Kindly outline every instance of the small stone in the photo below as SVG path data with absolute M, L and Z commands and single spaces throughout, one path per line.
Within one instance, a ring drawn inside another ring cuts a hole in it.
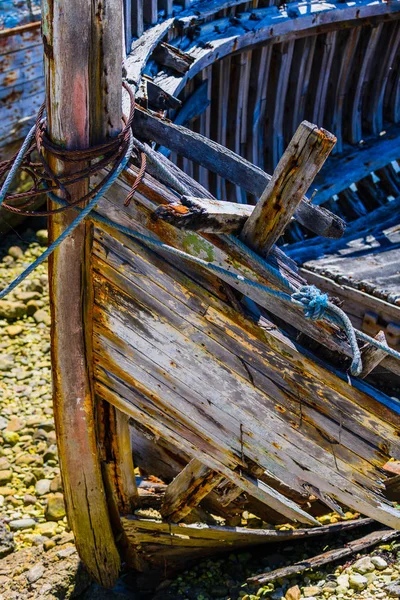
M 12 480 L 13 474 L 14 473 L 10 470 L 1 470 L 0 473 L 0 485 L 4 485 L 8 483 Z
M 66 515 L 65 510 L 63 495 L 61 494 L 53 494 L 55 495 L 48 498 L 48 503 L 46 509 L 45 515 L 47 520 L 54 521 L 58 521 L 62 519 Z
M 35 523 L 36 524 L 34 520 L 30 518 L 23 518 L 21 519 L 17 519 L 10 521 L 9 525 L 11 530 L 17 531 L 18 530 L 29 529 L 35 527 Z
M 47 539 L 43 544 L 43 548 L 46 552 L 55 547 L 56 545 L 55 541 L 51 539 Z
M 8 424 L 8 420 L 5 417 L 1 416 L 0 417 L 0 430 L 6 429 Z M 0 359 L 1 361 L 1 356 Z M 0 369 L 1 371 L 1 367 Z
M 56 460 L 57 458 L 57 447 L 54 443 L 53 445 L 49 446 L 43 457 L 43 459 L 45 463 L 49 461 L 50 460 Z
M 363 575 L 370 572 L 374 571 L 375 567 L 370 558 L 371 557 L 366 556 L 366 557 L 361 558 L 355 562 L 352 566 L 353 570 Z
M 36 481 L 36 479 L 33 473 L 29 473 L 27 474 L 26 474 L 23 480 L 25 486 L 28 487 L 35 485 Z
M 35 565 L 27 572 L 26 576 L 27 580 L 31 583 L 34 583 L 40 579 L 44 574 L 44 566 L 40 563 L 39 563 Z
M 18 246 L 11 246 L 8 250 L 8 255 L 15 259 L 18 259 L 23 257 L 24 253 L 22 249 Z
M 38 496 L 42 496 L 49 493 L 50 489 L 51 481 L 46 479 L 41 479 L 36 483 L 35 487 L 35 491 Z
M 36 454 L 31 454 L 27 453 L 21 455 L 15 460 L 15 464 L 21 466 L 21 465 L 26 466 L 35 465 L 39 466 L 43 465 L 43 458 L 40 456 Z
M 362 575 L 358 573 L 354 573 L 350 575 L 349 580 L 350 588 L 351 588 L 357 591 L 361 591 L 365 589 L 367 587 L 368 583 L 368 579 Z
M 9 371 L 13 368 L 14 364 L 13 358 L 11 356 L 5 355 L 0 355 L 0 371 Z M 4 427 L 0 428 L 4 430 Z
M 75 547 L 72 546 L 64 549 L 63 549 L 56 553 L 56 556 L 61 559 L 67 558 L 68 557 L 75 553 L 76 551 Z
M 5 470 L 10 468 L 10 464 L 7 458 L 5 457 L 0 457 L 0 470 Z
M 23 500 L 23 502 L 25 506 L 34 505 L 37 501 L 36 497 L 32 495 L 28 494 L 25 494 Z
M 15 302 L 3 300 L 0 300 L 0 318 L 4 318 L 9 320 L 18 319 L 22 317 L 26 314 L 26 307 L 23 303 L 19 302 Z
M 9 444 L 13 446 L 14 445 L 18 442 L 20 437 L 18 433 L 12 431 L 4 430 L 3 429 L 2 434 L 3 438 L 5 442 L 5 443 Z
M 57 492 L 61 492 L 62 490 L 62 484 L 61 477 L 62 476 L 58 475 L 51 481 L 50 487 L 50 491 L 54 493 Z
M 314 597 L 321 594 L 322 593 L 322 589 L 320 587 L 314 586 L 308 586 L 303 588 L 303 596 L 306 598 Z
M 48 243 L 48 231 L 44 229 L 42 230 L 38 230 L 36 233 L 36 237 L 39 243 L 43 246 L 47 245 Z
M 298 585 L 295 585 L 288 589 L 285 596 L 285 600 L 300 600 L 301 596 L 301 594 L 300 589 Z
M 13 534 L 12 534 L 0 519 L 0 560 L 6 556 L 14 551 L 15 547 L 15 543 L 13 538 Z
M 40 300 L 41 296 L 38 292 L 32 291 L 24 291 L 26 292 L 21 292 L 16 296 L 18 300 L 19 300 L 25 304 L 26 304 L 31 301 Z
M 18 432 L 22 430 L 25 426 L 25 422 L 24 421 L 17 417 L 12 417 L 9 422 L 7 427 L 7 431 L 14 431 Z
M 8 486 L 2 487 L 4 486 L 0 487 L 0 494 L 4 496 L 11 496 L 15 494 L 16 492 L 17 491 L 13 488 L 7 487 Z
M 5 332 L 7 333 L 10 338 L 14 338 L 21 334 L 23 332 L 23 328 L 19 325 L 11 325 L 5 328 Z
M 400 579 L 397 579 L 397 580 L 390 584 L 384 587 L 387 593 L 390 597 L 399 598 L 400 598 Z
M 375 567 L 375 568 L 379 570 L 383 570 L 387 568 L 388 564 L 385 559 L 380 556 L 373 556 L 372 558 L 371 556 L 371 561 Z
M 56 522 L 43 522 L 45 523 L 41 523 L 37 524 L 36 530 L 38 531 L 40 535 L 50 538 L 54 536 L 56 534 L 57 524 Z
M 44 323 L 45 325 L 49 325 L 51 324 L 51 320 L 50 316 L 48 312 L 42 309 L 40 309 L 34 313 L 33 317 L 38 324 L 40 323 Z M 1 314 L 1 309 L 0 312 Z

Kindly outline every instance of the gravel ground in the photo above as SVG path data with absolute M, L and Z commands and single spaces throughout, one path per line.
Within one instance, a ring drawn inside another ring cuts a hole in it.
M 0 560 L 0 600 L 55 599 L 75 597 L 84 600 L 109 600 L 121 598 L 140 598 L 130 585 L 125 585 L 123 576 L 114 592 L 106 592 L 93 585 L 88 588 L 89 579 L 79 563 L 65 515 L 57 453 L 52 407 L 50 355 L 50 328 L 47 265 L 44 264 L 0 304 Z M 400 542 L 379 546 L 369 553 L 338 566 L 332 566 L 288 579 L 282 579 L 257 589 L 249 587 L 246 583 L 247 578 L 331 549 L 331 539 L 253 552 L 233 554 L 226 558 L 203 561 L 176 579 L 167 589 L 157 595 L 157 600 L 256 600 L 264 597 L 273 600 L 299 600 L 305 598 L 321 600 L 376 600 L 400 597 Z M 28 232 L 10 235 L 0 245 L 0 290 L 42 252 L 47 242 L 47 231 Z M 325 523 L 337 520 L 334 514 L 320 518 Z M 348 538 L 334 539 L 334 544 L 344 544 Z

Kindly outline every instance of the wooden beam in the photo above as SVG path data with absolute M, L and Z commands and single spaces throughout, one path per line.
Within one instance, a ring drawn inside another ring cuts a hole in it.
M 149 112 L 137 107 L 134 119 L 134 128 L 137 135 L 147 139 L 151 139 L 175 152 L 192 160 L 224 178 L 241 187 L 249 193 L 259 197 L 265 189 L 271 179 L 270 175 L 227 148 L 197 133 L 175 124 L 158 118 Z M 345 229 L 344 221 L 326 210 L 312 204 L 303 198 L 293 216 L 302 224 L 318 235 L 336 238 L 341 238 Z
M 264 585 L 269 582 L 275 581 L 280 578 L 285 578 L 300 574 L 306 570 L 315 568 L 355 554 L 378 543 L 386 542 L 400 537 L 400 532 L 388 529 L 375 531 L 359 539 L 347 543 L 344 547 L 328 551 L 324 553 L 291 565 L 247 579 L 248 583 L 254 585 Z
M 361 378 L 364 378 L 376 368 L 388 354 L 385 351 L 371 344 L 367 344 L 361 352 L 362 366 L 362 371 L 360 375 Z M 388 347 L 385 334 L 381 329 L 373 338 Z
M 155 216 L 164 220 L 172 224 L 180 229 L 213 233 L 235 233 L 241 230 L 246 221 L 254 210 L 254 206 L 229 202 L 184 196 L 182 199 L 182 204 L 173 204 L 165 206 L 160 206 L 154 213 Z
M 156 48 L 153 53 L 154 60 L 161 65 L 182 74 L 187 72 L 195 59 L 191 56 L 172 46 L 162 41 Z
M 271 179 L 260 198 L 252 214 L 245 223 L 240 238 L 250 247 L 264 255 L 267 255 L 284 231 L 296 209 L 331 151 L 336 141 L 335 136 L 304 120 L 298 128 L 277 166 Z
M 91 315 L 92 295 L 90 262 L 91 246 L 91 227 L 88 223 L 79 225 L 49 259 L 49 273 L 52 322 L 52 352 L 55 422 L 66 506 L 69 523 L 74 533 L 78 552 L 90 575 L 104 587 L 114 586 L 120 567 L 120 559 L 115 543 L 108 510 L 97 447 L 93 400 L 91 339 L 92 327 Z M 45 65 L 47 100 L 48 129 L 52 142 L 71 149 L 85 148 L 119 131 L 121 123 L 122 4 L 117 0 L 75 0 L 65 3 L 60 0 L 44 0 L 43 5 L 43 38 L 45 42 Z M 76 217 L 74 210 L 51 216 L 49 222 L 50 241 L 54 241 Z M 80 182 L 69 188 L 72 201 L 82 197 L 88 190 L 89 180 Z M 67 166 L 49 155 L 49 163 L 57 174 L 67 172 Z M 78 170 L 85 166 L 75 162 L 69 169 Z
M 192 508 L 198 505 L 201 500 L 208 495 L 210 491 L 224 479 L 224 476 L 209 468 L 196 459 L 192 459 L 186 466 L 174 479 L 168 486 L 165 492 L 164 500 L 160 511 L 162 515 L 166 520 L 177 523 L 190 513 Z

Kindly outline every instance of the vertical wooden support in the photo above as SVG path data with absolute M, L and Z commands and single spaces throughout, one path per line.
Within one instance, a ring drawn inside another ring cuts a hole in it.
M 371 344 L 367 344 L 365 348 L 361 351 L 362 367 L 362 371 L 360 375 L 361 378 L 365 378 L 368 374 L 372 372 L 387 355 L 385 351 Z M 385 333 L 381 330 L 373 337 L 378 341 L 383 344 L 387 346 L 387 343 Z
M 271 179 L 260 198 L 253 212 L 246 222 L 241 233 L 241 238 L 248 246 L 265 255 L 269 253 L 273 246 L 285 229 L 306 192 L 327 158 L 335 143 L 335 137 L 324 129 L 319 129 L 316 125 L 303 121 L 298 128 L 289 145 L 278 164 Z
M 74 532 L 79 554 L 90 574 L 103 586 L 110 587 L 116 582 L 120 566 L 120 560 L 113 536 L 102 477 L 96 440 L 91 369 L 91 316 L 92 296 L 90 267 L 91 237 L 91 224 L 83 223 L 61 245 L 49 260 L 50 291 L 52 318 L 52 349 L 55 422 L 68 520 Z M 43 33 L 47 102 L 48 128 L 52 141 L 69 149 L 86 148 L 98 141 L 116 133 L 120 127 L 121 108 L 122 4 L 117 0 L 43 0 Z M 77 215 L 71 210 L 49 218 L 50 241 L 57 238 Z M 49 157 L 49 162 L 56 173 L 82 169 L 82 164 L 67 165 Z M 72 200 L 82 197 L 88 190 L 89 181 L 83 181 L 70 188 Z
M 164 498 L 163 504 L 160 511 L 164 518 L 169 521 L 177 523 L 190 513 L 193 507 L 197 506 L 200 501 L 217 485 L 224 479 L 224 476 L 204 465 L 198 459 L 192 459 L 167 487 Z

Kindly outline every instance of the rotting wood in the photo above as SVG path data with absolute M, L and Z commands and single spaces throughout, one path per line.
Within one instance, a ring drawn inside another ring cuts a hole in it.
M 165 67 L 171 68 L 179 73 L 185 73 L 189 70 L 191 65 L 194 61 L 193 57 L 164 42 L 160 42 L 153 52 L 153 57 L 156 62 Z
M 303 120 L 279 162 L 270 181 L 261 196 L 252 214 L 245 223 L 240 237 L 247 245 L 263 255 L 267 255 L 283 232 L 299 204 L 330 153 L 336 141 L 336 137 L 326 131 Z
M 250 584 L 263 585 L 281 578 L 300 574 L 306 570 L 318 567 L 355 554 L 376 544 L 390 541 L 399 537 L 400 532 L 386 529 L 376 531 L 356 540 L 348 542 L 345 547 L 329 551 L 309 559 L 305 559 L 301 562 L 250 578 L 246 581 Z
M 360 377 L 365 378 L 375 368 L 380 364 L 385 357 L 387 355 L 385 351 L 370 344 L 366 344 L 368 345 L 362 349 L 361 354 L 363 368 Z M 385 333 L 382 331 L 380 331 L 373 337 L 382 344 L 387 345 Z
M 161 87 L 156 84 L 148 77 L 143 77 L 143 82 L 146 86 L 147 90 L 147 99 L 149 104 L 153 109 L 162 110 L 166 110 L 169 108 L 173 109 L 177 109 L 181 107 L 182 102 L 178 99 L 164 91 Z M 140 100 L 140 94 L 139 97 Z
M 50 292 L 52 315 L 52 358 L 57 367 L 54 371 L 54 411 L 66 506 L 69 522 L 74 531 L 77 548 L 90 574 L 103 586 L 110 587 L 116 582 L 120 565 L 120 560 L 115 544 L 108 511 L 96 443 L 93 409 L 93 389 L 91 343 L 91 309 L 92 305 L 90 260 L 91 242 L 91 225 L 87 223 L 79 226 L 50 257 Z M 48 127 L 53 142 L 71 148 L 86 148 L 107 134 L 112 136 L 120 129 L 121 83 L 120 60 L 122 52 L 121 3 L 117 1 L 95 2 L 75 0 L 65 4 L 57 0 L 49 0 L 43 3 L 43 36 L 48 50 L 45 55 Z M 50 241 L 57 239 L 76 216 L 73 211 L 58 214 L 49 219 Z M 88 182 L 80 182 L 70 191 L 73 199 L 81 197 L 88 190 Z M 99 63 L 92 61 L 93 46 L 100 43 L 108 51 L 99 58 Z M 51 166 L 60 174 L 67 167 L 50 159 Z M 83 167 L 76 162 L 73 168 L 78 169 Z
M 168 222 L 181 229 L 215 233 L 235 233 L 241 230 L 242 227 L 253 211 L 254 207 L 249 205 L 206 199 L 208 198 L 196 198 L 183 196 L 181 200 L 182 204 L 171 204 L 167 206 L 161 206 L 154 212 L 154 216 Z
M 217 143 L 189 130 L 153 116 L 148 112 L 138 108 L 135 113 L 134 125 L 137 135 L 145 136 L 198 163 L 244 189 L 257 197 L 261 195 L 271 179 L 271 176 L 233 152 Z M 342 236 L 345 228 L 344 222 L 339 218 L 328 211 L 319 209 L 303 198 L 300 203 L 294 215 L 297 220 L 317 234 L 337 238 Z
M 192 459 L 167 487 L 162 505 L 160 511 L 163 517 L 168 521 L 177 523 L 190 513 L 191 509 L 199 504 L 200 501 L 217 485 L 225 478 L 204 465 L 196 459 Z

